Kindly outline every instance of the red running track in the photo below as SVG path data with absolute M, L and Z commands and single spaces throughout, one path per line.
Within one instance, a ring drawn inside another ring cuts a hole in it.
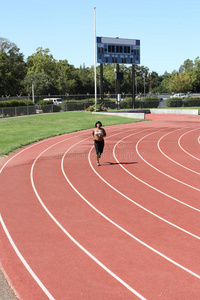
M 101 159 L 101 167 L 96 166 L 91 130 L 82 131 L 48 139 L 29 146 L 14 154 L 1 164 L 0 183 L 0 242 L 1 264 L 21 299 L 177 299 L 200 299 L 200 152 L 200 116 L 151 115 L 152 121 L 106 127 L 107 135 L 104 154 Z

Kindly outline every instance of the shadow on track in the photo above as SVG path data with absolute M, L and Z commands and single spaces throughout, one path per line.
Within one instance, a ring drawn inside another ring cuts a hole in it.
M 106 164 L 111 165 L 121 165 L 119 164 L 123 165 L 136 164 L 139 162 L 114 162 L 116 163 L 109 162 L 105 162 Z

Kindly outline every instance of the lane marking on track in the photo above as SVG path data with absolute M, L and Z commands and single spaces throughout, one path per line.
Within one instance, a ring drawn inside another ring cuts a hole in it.
M 89 153 L 88 158 L 90 166 L 96 175 L 106 184 L 116 192 L 126 199 L 134 204 L 143 210 L 147 212 L 157 218 L 163 221 L 181 231 L 199 240 L 200 240 L 200 237 L 192 233 L 165 219 L 149 210 L 143 206 L 139 204 L 132 199 L 121 192 L 109 183 L 96 171 L 92 165 L 90 157 L 93 147 L 92 147 Z M 167 195 L 153 187 L 148 184 L 140 179 L 130 172 L 123 166 L 120 163 L 116 157 L 115 153 L 115 149 L 118 144 L 124 139 L 138 133 L 134 133 L 122 139 L 116 143 L 113 149 L 113 155 L 115 159 L 119 165 L 121 167 L 130 175 L 139 181 L 143 183 L 153 189 L 154 189 L 159 192 L 170 198 L 172 197 L 168 195 Z M 200 212 L 200 210 L 194 208 L 190 206 L 189 207 L 194 209 Z M 179 200 L 176 201 L 180 202 Z M 172 199 L 175 200 L 175 198 Z M 183 204 L 185 203 L 180 203 Z
M 19 155 L 26 151 L 27 150 L 28 150 L 33 147 L 37 145 L 35 144 L 33 144 L 29 146 L 20 151 L 13 156 L 9 159 L 7 160 L 9 161 L 6 161 L 0 170 L 0 174 L 1 174 L 3 170 L 7 165 L 7 164 Z M 45 141 L 41 141 L 36 144 L 38 144 L 42 143 Z
M 197 158 L 197 157 L 193 155 L 188 152 L 182 147 L 180 142 L 184 135 L 185 135 L 195 130 L 195 129 L 192 130 L 184 134 L 179 138 L 178 143 L 180 148 L 187 154 L 193 158 L 200 161 L 200 158 Z M 198 140 L 200 144 L 200 135 L 198 139 Z
M 163 218 L 158 215 L 147 209 L 130 198 L 124 194 L 122 193 L 110 184 L 96 171 L 92 165 L 90 158 L 89 156 L 89 161 L 89 162 L 92 169 L 100 179 L 104 182 L 110 187 L 122 196 L 140 208 L 151 214 L 157 218 L 176 228 L 193 237 L 197 239 L 200 239 L 200 237 L 186 230 Z M 199 212 L 200 212 L 200 210 L 196 208 L 184 203 L 177 199 L 159 190 L 158 190 L 137 177 L 126 169 L 125 167 L 121 165 L 117 158 L 116 159 L 115 150 L 116 146 L 120 143 L 125 139 L 136 134 L 141 133 L 139 132 L 132 134 L 127 136 L 120 140 L 116 143 L 113 149 L 113 155 L 118 164 L 129 174 L 136 179 L 141 182 L 153 189 L 176 201 L 177 201 L 182 204 Z M 92 147 L 89 154 L 89 155 L 90 156 L 92 149 Z
M 126 234 L 147 248 L 163 258 L 181 269 L 185 271 L 191 275 L 199 279 L 200 279 L 200 275 L 192 271 L 173 260 L 168 257 L 154 248 L 144 242 L 136 237 L 119 225 L 113 221 L 100 211 L 85 198 L 75 187 L 71 182 L 67 176 L 64 170 L 63 162 L 66 155 L 69 150 L 78 144 L 82 142 L 83 141 L 79 141 L 79 142 L 70 147 L 66 152 L 63 157 L 61 166 L 62 168 L 63 174 L 67 181 L 77 194 L 92 208 L 100 215 L 104 218 L 109 222 Z M 89 162 L 92 168 L 94 167 L 91 165 L 90 156 L 91 151 L 94 147 L 93 145 L 88 155 Z M 56 223 L 60 224 L 57 220 L 53 217 L 56 221 Z M 67 231 L 67 235 L 69 235 L 70 237 L 70 235 Z M 84 249 L 88 252 L 85 248 L 82 249 Z M 43 203 L 42 206 L 43 204 L 45 208 L 45 206 Z
M 59 222 L 48 209 L 43 202 L 38 193 L 34 183 L 33 174 L 34 167 L 38 159 L 42 154 L 40 154 L 35 160 L 32 166 L 31 171 L 31 181 L 33 189 L 40 203 L 46 212 L 55 223 L 72 242 L 77 246 L 87 255 L 94 261 L 109 274 L 125 287 L 139 298 L 143 300 L 147 300 L 146 299 L 134 289 L 125 282 L 102 263 L 93 255 L 76 240 Z M 70 150 L 72 148 L 76 145 L 90 138 L 86 138 L 86 139 L 80 141 L 76 143 L 67 150 L 63 156 L 61 163 L 61 168 L 64 176 L 71 186 L 73 186 L 72 185 L 65 174 L 63 165 L 64 159 L 66 155 Z M 81 196 L 80 192 L 79 194 L 78 192 L 79 196 Z M 45 151 L 41 152 L 44 153 Z
M 168 135 L 172 133 L 174 133 L 174 131 L 173 131 L 171 132 L 170 132 L 166 134 L 160 138 L 157 144 L 159 150 L 166 158 L 170 160 L 174 163 L 188 170 L 189 171 L 190 171 L 198 175 L 200 175 L 200 173 L 193 170 L 179 163 L 171 158 L 167 155 L 161 150 L 160 145 L 161 140 L 167 136 Z
M 117 161 L 121 168 L 122 168 L 130 175 L 134 178 L 151 188 L 169 198 L 181 204 L 194 210 L 198 212 L 200 212 L 200 209 L 194 207 L 168 194 L 154 187 L 141 179 L 137 177 L 126 169 L 123 165 L 122 166 L 116 157 L 115 153 L 115 149 L 118 143 L 119 143 L 125 139 L 133 135 L 132 133 L 131 135 L 129 135 L 125 137 L 119 141 L 118 142 L 113 149 L 113 155 L 116 161 Z M 100 176 L 99 174 L 98 176 Z
M 55 136 L 42 140 L 38 142 L 36 142 L 27 147 L 22 149 L 22 150 L 18 152 L 5 162 L 1 169 L 0 170 L 0 176 L 3 170 L 10 162 L 11 161 L 19 155 L 28 150 L 29 150 L 34 147 L 42 143 L 44 143 L 52 139 L 60 138 L 60 134 L 59 136 Z M 87 133 L 85 133 L 80 134 L 83 135 Z M 73 137 L 69 137 L 71 138 L 75 138 L 75 136 Z M 66 135 L 68 134 L 64 134 L 62 135 Z
M 21 254 L 14 242 L 5 224 L 1 215 L 0 213 L 0 221 L 2 225 L 4 231 L 9 240 L 10 243 L 16 253 L 22 262 L 33 278 L 39 285 L 43 290 L 43 286 L 44 287 L 44 292 L 45 290 L 46 289 L 43 284 L 38 278 L 36 274 L 33 272 L 31 268 L 28 264 L 24 258 Z M 57 137 L 52 137 L 41 141 L 33 144 L 23 149 L 10 158 L 3 166 L 0 171 L 0 176 L 3 170 L 8 164 L 11 161 L 19 155 L 24 153 L 26 151 L 31 149 L 31 148 L 36 146 L 42 143 L 48 142 L 51 138 L 52 139 L 60 138 L 60 136 L 55 136 Z M 77 137 L 75 136 L 71 136 L 73 137 L 68 137 L 68 138 L 64 140 L 65 141 Z M 63 142 L 63 140 L 55 144 L 56 145 L 62 142 Z M 52 296 L 48 299 L 52 299 L 52 300 L 54 299 Z M 83 133 L 79 135 L 83 135 L 87 133 Z M 46 290 L 49 295 L 51 294 Z
M 27 270 L 39 286 L 49 299 L 53 300 L 55 299 L 50 293 L 44 285 L 33 271 L 28 264 L 24 258 L 21 254 L 14 242 L 5 224 L 1 215 L 0 213 L 0 223 L 1 223 L 5 233 L 9 241 L 17 255 Z
M 7 161 L 6 162 L 1 169 L 0 172 L 1 173 L 8 163 L 17 156 L 27 150 L 28 150 L 33 147 L 39 144 L 40 143 L 46 142 L 46 140 L 42 140 L 44 141 L 41 141 L 31 145 L 32 146 L 27 147 L 21 151 L 17 153 L 17 154 L 12 157 Z M 60 137 L 58 136 L 56 137 L 52 137 L 51 139 L 54 139 Z M 47 139 L 49 140 L 51 138 Z M 73 138 L 75 137 L 70 137 Z M 143 299 L 145 298 L 140 298 Z M 63 142 L 62 140 L 61 142 Z M 4 229 L 5 231 L 5 228 Z
M 136 145 L 136 151 L 140 158 L 148 165 L 152 168 L 156 170 L 158 172 L 173 180 L 178 182 L 179 183 L 197 191 L 200 191 L 200 189 L 199 189 L 184 182 L 177 179 L 162 171 L 157 168 L 151 164 L 142 157 L 142 155 L 140 155 L 138 148 L 140 142 L 147 137 L 155 133 L 157 132 L 155 132 L 153 133 L 151 133 L 145 136 L 138 141 Z

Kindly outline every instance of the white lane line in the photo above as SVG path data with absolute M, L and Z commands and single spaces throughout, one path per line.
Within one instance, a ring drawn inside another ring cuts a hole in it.
M 155 132 L 153 133 L 151 133 L 145 136 L 138 141 L 136 145 L 136 151 L 140 158 L 148 165 L 152 168 L 156 170 L 158 172 L 173 180 L 178 182 L 179 183 L 188 187 L 197 191 L 200 191 L 200 189 L 199 189 L 184 182 L 177 179 L 162 171 L 157 168 L 151 164 L 140 155 L 138 148 L 140 142 L 144 139 L 152 134 L 157 133 Z
M 165 219 L 149 210 L 143 206 L 139 204 L 132 199 L 127 196 L 121 192 L 109 183 L 96 171 L 92 165 L 90 157 L 92 149 L 92 147 L 89 153 L 89 159 L 88 157 L 89 163 L 92 169 L 101 180 L 116 192 L 126 199 L 134 204 L 143 210 L 147 212 L 157 218 L 163 221 L 177 229 L 199 240 L 200 240 L 200 237 L 192 233 Z M 139 181 L 153 189 L 154 189 L 159 192 L 160 192 L 166 196 L 171 198 L 172 197 L 156 189 L 140 179 L 130 172 L 123 166 L 120 163 L 116 157 L 115 152 L 116 147 L 122 140 L 127 138 L 138 133 L 134 133 L 122 139 L 116 143 L 113 149 L 113 155 L 115 159 L 121 168 L 122 168 L 130 175 Z M 198 211 L 199 213 L 200 211 L 200 210 L 194 208 L 190 206 L 189 207 Z M 180 202 L 180 201 L 174 198 L 172 199 Z M 185 203 L 180 203 L 183 204 Z
M 1 169 L 0 170 L 0 174 L 2 173 L 3 169 L 7 166 L 10 161 L 11 161 L 19 155 L 33 147 L 36 146 L 36 142 L 35 144 L 31 144 L 31 145 L 25 148 L 18 152 L 5 162 Z M 43 140 L 39 142 L 37 142 L 37 145 L 44 142 L 44 140 Z
M 161 150 L 160 145 L 161 140 L 167 136 L 168 135 L 172 133 L 174 133 L 174 131 L 170 132 L 166 134 L 160 138 L 157 144 L 159 150 L 166 158 L 170 160 L 174 163 L 178 165 L 183 168 L 185 168 L 185 169 L 198 175 L 200 175 L 200 173 L 193 170 L 179 163 L 171 158 L 167 155 Z
M 55 136 L 42 140 L 38 142 L 36 142 L 24 148 L 20 151 L 18 152 L 5 162 L 1 169 L 0 170 L 0 174 L 1 174 L 3 170 L 10 162 L 11 161 L 19 155 L 24 154 L 22 153 L 42 143 L 48 142 L 50 140 L 59 138 L 62 136 L 58 135 L 60 136 Z M 87 133 L 81 133 L 83 134 L 79 134 L 82 135 Z M 65 135 L 67 134 L 63 134 L 63 136 Z M 74 137 L 69 137 L 72 138 Z
M 130 286 L 114 273 L 109 269 L 94 256 L 76 240 L 58 221 L 48 209 L 43 202 L 38 193 L 34 183 L 33 174 L 34 168 L 36 163 L 38 159 L 45 151 L 43 151 L 35 160 L 32 166 L 31 171 L 31 181 L 33 189 L 40 203 L 46 212 L 50 217 L 63 232 L 71 241 L 75 243 L 76 247 L 77 246 L 87 255 L 94 261 L 109 274 L 120 283 L 139 298 L 139 299 L 146 300 L 146 298 L 145 298 L 134 289 Z M 80 141 L 76 143 L 67 150 L 63 156 L 61 163 L 61 168 L 64 176 L 71 186 L 72 186 L 71 182 L 68 179 L 64 171 L 63 163 L 66 155 L 70 150 L 72 148 L 76 145 L 90 138 L 86 138 L 86 139 Z M 78 192 L 79 196 L 81 196 L 80 192 L 79 194 Z
M 69 179 L 66 174 L 64 170 L 63 163 L 65 157 L 68 151 L 72 148 L 78 144 L 82 142 L 83 141 L 80 141 L 69 148 L 64 155 L 62 161 L 62 168 L 63 174 L 69 184 L 80 197 L 93 209 L 100 215 L 104 218 L 109 222 L 126 234 L 144 246 L 163 258 L 176 266 L 197 278 L 200 279 L 200 275 L 192 271 L 178 263 L 168 257 L 154 248 L 144 242 L 136 237 L 119 225 L 113 221 L 105 215 L 89 202 L 75 187 Z M 88 155 L 89 162 L 93 170 L 94 170 L 90 160 L 90 155 L 92 150 L 94 146 L 92 146 Z M 112 185 L 107 184 L 110 186 Z
M 42 289 L 43 291 L 43 286 L 45 292 L 45 288 L 46 289 L 40 280 L 38 278 L 32 270 L 30 266 L 29 266 L 24 258 L 21 254 L 11 237 L 11 236 L 0 214 L 0 221 L 5 232 L 14 250 L 18 256 L 29 272 L 33 278 L 39 285 Z M 0 176 L 3 170 L 8 164 L 11 161 L 19 155 L 24 153 L 25 151 L 29 150 L 33 147 L 37 146 L 39 144 L 47 142 L 51 139 L 61 138 L 59 137 L 61 136 L 57 136 L 55 137 L 49 138 L 33 144 L 23 149 L 10 158 L 3 166 L 0 171 Z M 69 139 L 75 138 L 77 136 L 73 136 L 63 140 L 65 141 Z M 64 141 L 62 140 L 55 144 L 56 145 Z M 52 295 L 47 291 L 49 290 L 46 290 L 47 294 Z M 54 299 L 52 296 L 48 299 Z M 87 133 L 83 133 L 79 135 L 83 135 Z
M 44 285 L 33 271 L 28 264 L 24 258 L 21 254 L 14 242 L 5 224 L 1 215 L 0 213 L 0 223 L 1 223 L 5 233 L 6 233 L 8 239 L 14 250 L 21 261 L 27 270 L 39 286 L 49 299 L 53 300 L 54 299 L 55 299 L 50 293 Z
M 126 169 L 125 167 L 121 165 L 119 161 L 117 159 L 115 153 L 115 149 L 118 143 L 122 142 L 125 139 L 135 134 L 130 134 L 132 135 L 129 135 L 123 138 L 119 141 L 118 142 L 115 146 L 113 151 L 113 155 L 116 161 L 117 161 L 121 168 L 122 168 L 130 175 L 134 178 L 151 188 L 165 196 L 181 204 L 194 210 L 198 212 L 200 212 L 200 209 L 194 207 L 172 196 L 171 196 L 168 194 L 158 189 L 144 181 L 138 177 L 137 177 Z M 99 174 L 98 176 L 100 176 Z
M 198 158 L 195 156 L 186 151 L 181 145 L 181 142 L 180 142 L 183 137 L 184 136 L 189 133 L 197 129 L 194 129 L 184 134 L 179 138 L 178 143 L 180 148 L 187 154 L 193 158 L 200 161 L 200 158 Z M 200 135 L 199 137 L 198 141 L 200 139 Z

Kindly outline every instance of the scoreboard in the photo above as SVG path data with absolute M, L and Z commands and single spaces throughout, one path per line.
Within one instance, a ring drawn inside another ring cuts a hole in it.
M 113 38 L 105 37 L 98 37 L 96 38 L 97 46 L 97 63 L 110 64 L 140 64 L 140 40 L 132 39 Z

